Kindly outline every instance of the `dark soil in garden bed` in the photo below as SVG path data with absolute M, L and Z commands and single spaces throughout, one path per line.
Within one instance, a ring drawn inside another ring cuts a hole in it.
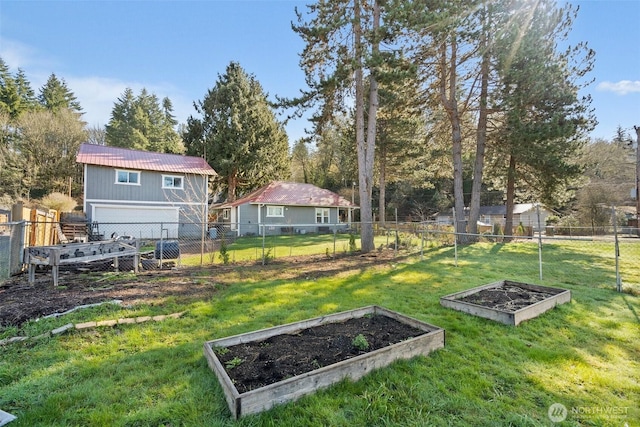
M 149 271 L 133 276 L 129 273 L 96 275 L 78 273 L 70 271 L 60 271 L 60 286 L 53 287 L 51 271 L 38 271 L 35 282 L 30 284 L 26 273 L 0 282 L 0 328 L 10 326 L 20 326 L 27 321 L 56 313 L 61 313 L 80 305 L 116 300 L 120 300 L 124 306 L 134 306 L 142 304 L 162 304 L 166 298 L 172 297 L 179 301 L 208 300 L 222 287 L 232 285 L 238 278 L 249 277 L 253 280 L 272 280 L 276 278 L 287 280 L 314 280 L 318 278 L 348 272 L 360 272 L 364 269 L 391 264 L 398 260 L 393 251 L 383 251 L 372 256 L 343 256 L 329 259 L 325 256 L 304 256 L 283 258 L 264 266 L 256 263 L 240 263 L 228 265 L 215 265 L 203 268 L 185 267 L 174 270 L 161 270 Z
M 352 319 L 342 322 L 326 324 L 302 330 L 298 333 L 277 335 L 266 339 L 215 350 L 216 354 L 240 394 L 262 387 L 366 353 L 377 350 L 408 339 L 425 334 L 426 332 L 382 315 L 375 315 Z M 366 343 L 368 347 L 363 346 L 358 343 Z
M 555 295 L 556 293 L 552 291 L 541 291 L 522 286 L 515 282 L 505 281 L 503 285 L 495 288 L 484 289 L 456 300 L 470 303 L 505 311 L 514 312 Z

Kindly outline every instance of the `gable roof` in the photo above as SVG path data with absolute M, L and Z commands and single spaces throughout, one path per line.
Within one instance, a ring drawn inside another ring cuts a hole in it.
M 244 204 L 265 204 L 276 205 L 299 206 L 334 207 L 358 207 L 348 200 L 335 193 L 325 189 L 320 188 L 311 184 L 288 182 L 275 181 L 233 202 L 226 203 L 216 206 L 216 208 L 228 208 L 238 206 Z
M 140 170 L 208 175 L 218 175 L 205 160 L 199 157 L 143 151 L 84 143 L 80 147 L 76 158 L 76 162 L 86 164 L 118 168 Z

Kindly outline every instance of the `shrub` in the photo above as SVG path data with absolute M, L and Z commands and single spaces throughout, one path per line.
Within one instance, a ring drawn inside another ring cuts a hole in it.
M 58 192 L 54 192 L 45 196 L 41 199 L 40 204 L 44 207 L 62 212 L 71 212 L 77 205 L 75 199 L 64 194 Z
M 356 242 L 354 233 L 350 233 L 349 236 L 349 251 L 352 253 L 356 252 L 357 250 Z
M 225 265 L 229 264 L 229 257 L 230 257 L 227 246 L 226 241 L 223 239 L 221 243 L 219 254 L 219 258 L 222 262 Z

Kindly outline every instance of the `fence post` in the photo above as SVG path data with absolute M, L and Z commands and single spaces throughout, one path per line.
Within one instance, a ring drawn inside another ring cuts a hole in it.
M 458 238 L 457 231 L 457 223 L 456 218 L 455 207 L 452 208 L 453 213 L 454 235 L 454 264 L 457 268 L 458 264 L 457 243 Z
M 539 204 L 536 204 L 536 208 L 538 228 L 538 244 L 539 266 L 539 278 L 542 282 L 543 279 L 542 266 L 542 237 L 541 220 L 540 213 Z
M 335 223 L 333 227 L 333 256 L 334 260 L 336 256 L 336 248 L 337 230 L 337 223 Z
M 265 234 L 266 227 L 263 225 L 265 224 L 261 224 L 262 228 L 262 265 L 265 265 L 265 243 L 266 233 Z
M 620 254 L 619 249 L 619 243 L 617 229 L 617 220 L 616 215 L 615 206 L 612 205 L 611 210 L 612 208 L 612 221 L 614 233 L 615 262 L 616 280 L 616 289 L 618 292 L 622 292 L 622 288 L 621 279 L 619 268 L 619 258 Z
M 420 251 L 421 255 L 421 261 L 425 260 L 424 259 L 424 230 L 421 230 L 421 247 Z
M 398 250 L 398 241 L 399 237 L 398 228 L 398 221 L 397 208 L 395 208 L 395 233 L 394 252 L 394 256 L 397 256 Z

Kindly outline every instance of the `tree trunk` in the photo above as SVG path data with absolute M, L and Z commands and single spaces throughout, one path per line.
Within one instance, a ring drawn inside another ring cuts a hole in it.
M 509 162 L 509 166 L 507 174 L 506 204 L 505 226 L 504 231 L 505 236 L 513 236 L 513 212 L 514 208 L 515 186 L 516 165 L 516 161 L 512 154 L 510 155 Z M 505 237 L 505 242 L 509 241 L 512 239 Z
M 378 103 L 378 88 L 374 68 L 371 69 L 369 79 L 370 83 L 367 134 L 365 139 L 364 124 L 364 98 L 363 57 L 361 15 L 359 0 L 355 0 L 354 5 L 354 49 L 356 65 L 355 69 L 356 103 L 356 133 L 361 221 L 361 249 L 364 254 L 375 250 L 373 229 L 372 206 L 373 170 L 374 153 L 375 149 L 376 119 Z M 376 0 L 373 6 L 373 29 L 375 40 L 372 41 L 372 55 L 377 55 L 378 51 L 377 31 L 380 23 L 380 9 Z
M 227 200 L 228 202 L 232 202 L 236 200 L 237 194 L 236 196 L 237 188 L 237 171 L 235 170 L 231 173 L 230 173 L 227 179 L 228 187 L 228 191 Z
M 462 140 L 460 116 L 456 94 L 457 90 L 457 43 L 455 34 L 450 35 L 451 51 L 451 56 L 447 62 L 447 42 L 443 42 L 440 48 L 440 95 L 441 101 L 448 115 L 452 130 L 452 151 L 454 171 L 453 170 L 454 186 L 454 203 L 455 211 L 454 226 L 456 233 L 466 233 L 464 205 L 463 182 Z
M 468 230 L 470 234 L 478 234 L 477 222 L 480 216 L 480 203 L 483 179 L 483 170 L 487 135 L 488 112 L 488 94 L 489 66 L 490 56 L 488 46 L 488 17 L 485 9 L 483 30 L 479 46 L 482 53 L 481 71 L 481 83 L 480 100 L 476 139 L 476 153 L 473 174 L 473 181 L 471 194 Z
M 636 204 L 636 218 L 638 222 L 640 228 L 640 127 L 634 126 L 636 133 L 636 186 L 635 190 Z
M 379 153 L 379 221 L 382 228 L 386 227 L 386 160 L 387 148 L 385 144 L 383 144 Z

